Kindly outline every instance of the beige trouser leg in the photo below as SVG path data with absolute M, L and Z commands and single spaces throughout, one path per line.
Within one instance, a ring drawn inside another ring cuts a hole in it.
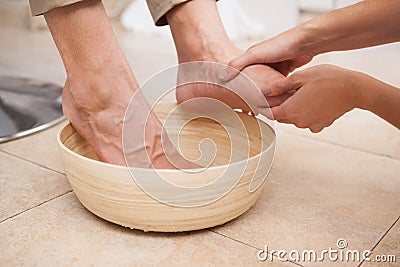
M 167 23 L 165 16 L 165 14 L 175 6 L 185 2 L 190 1 L 191 0 L 147 0 L 147 3 L 154 21 L 156 25 L 160 26 L 162 25 L 166 25 Z M 31 11 L 33 16 L 40 15 L 52 9 L 76 3 L 83 0 L 30 0 Z
M 160 26 L 168 24 L 166 19 L 165 14 L 169 11 L 174 7 L 182 3 L 190 1 L 191 0 L 146 0 L 149 9 L 154 21 L 157 26 Z
M 31 11 L 33 16 L 42 15 L 42 14 L 55 8 L 64 6 L 76 3 L 82 1 L 80 0 L 29 0 L 30 2 Z

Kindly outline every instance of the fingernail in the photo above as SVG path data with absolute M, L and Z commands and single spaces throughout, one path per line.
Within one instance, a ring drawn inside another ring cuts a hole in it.
M 271 92 L 271 87 L 267 85 L 268 86 L 266 86 L 263 88 L 261 90 L 264 95 L 269 95 Z
M 225 70 L 221 71 L 218 75 L 218 78 L 221 80 L 225 80 L 228 76 L 228 72 Z

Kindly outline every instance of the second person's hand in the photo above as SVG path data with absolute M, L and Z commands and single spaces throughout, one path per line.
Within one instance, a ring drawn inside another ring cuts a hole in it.
M 229 64 L 229 66 L 240 71 L 247 66 L 255 64 L 268 64 L 286 76 L 295 69 L 304 65 L 311 61 L 315 54 L 307 48 L 308 41 L 306 39 L 307 34 L 305 34 L 306 28 L 301 25 L 297 27 L 282 33 L 279 35 L 271 39 L 263 41 L 250 47 L 244 54 L 232 60 Z M 228 74 L 224 80 L 227 81 L 237 75 L 237 72 L 231 71 L 228 70 Z
M 269 40 L 264 41 L 249 48 L 245 54 L 231 61 L 229 65 L 237 70 L 241 70 L 246 66 L 258 63 L 270 65 L 285 75 L 291 72 L 295 69 L 309 62 L 314 56 L 331 51 L 341 51 L 361 48 L 394 42 L 400 39 L 399 29 L 400 17 L 398 13 L 400 6 L 400 1 L 394 0 L 366 0 L 350 6 L 334 10 L 330 12 L 307 21 Z M 231 71 L 224 80 L 230 80 L 237 74 Z
M 280 122 L 293 124 L 300 128 L 309 128 L 312 132 L 316 133 L 331 125 L 334 121 L 347 112 L 361 105 L 362 94 L 356 85 L 359 78 L 358 72 L 356 72 L 330 65 L 320 65 L 296 72 L 282 81 L 272 85 L 272 92 L 277 95 L 296 90 L 295 93 L 282 104 L 271 109 L 274 119 Z

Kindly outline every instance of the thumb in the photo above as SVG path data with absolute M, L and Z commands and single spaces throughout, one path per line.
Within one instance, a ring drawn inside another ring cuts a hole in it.
M 224 81 L 228 81 L 235 77 L 238 73 L 238 72 L 242 70 L 246 67 L 250 65 L 257 64 L 264 64 L 277 62 L 274 56 L 271 56 L 275 53 L 275 49 L 271 48 L 270 41 L 266 41 L 255 45 L 251 47 L 243 54 L 235 58 L 228 63 L 228 67 L 229 66 L 226 70 L 225 77 L 219 77 Z
M 269 49 L 265 49 L 261 44 L 254 46 L 250 48 L 243 54 L 230 61 L 228 65 L 238 70 L 242 70 L 244 68 L 249 65 L 260 63 L 265 63 L 266 52 L 267 54 Z

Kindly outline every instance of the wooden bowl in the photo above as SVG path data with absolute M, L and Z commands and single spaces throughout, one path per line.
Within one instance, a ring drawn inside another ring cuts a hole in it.
M 244 174 L 240 172 L 233 178 L 238 180 L 235 186 L 223 196 L 212 202 L 205 205 L 186 207 L 181 207 L 162 203 L 143 191 L 141 187 L 136 183 L 127 167 L 109 164 L 98 161 L 92 149 L 88 144 L 74 129 L 70 124 L 64 127 L 58 135 L 58 143 L 61 156 L 68 179 L 77 197 L 86 208 L 101 218 L 123 226 L 147 231 L 168 232 L 177 232 L 201 229 L 220 225 L 233 219 L 244 213 L 255 203 L 263 188 L 266 177 L 272 164 L 275 144 L 275 132 L 269 125 L 262 121 L 242 113 L 237 113 L 248 133 L 233 132 L 244 142 L 249 142 L 251 149 L 239 157 L 247 164 Z M 179 146 L 183 155 L 190 159 L 195 159 L 199 157 L 198 142 L 206 137 L 212 139 L 216 148 L 216 155 L 212 165 L 203 172 L 191 174 L 176 170 L 157 170 L 169 182 L 186 186 L 198 186 L 203 183 L 208 183 L 214 179 L 215 175 L 224 171 L 230 163 L 230 153 L 231 148 L 228 134 L 221 125 L 209 119 L 200 118 L 187 123 L 184 128 L 179 134 Z M 156 112 L 161 121 L 165 120 L 169 112 L 174 108 L 175 104 L 162 103 L 157 105 Z M 144 176 L 149 169 L 141 169 Z

